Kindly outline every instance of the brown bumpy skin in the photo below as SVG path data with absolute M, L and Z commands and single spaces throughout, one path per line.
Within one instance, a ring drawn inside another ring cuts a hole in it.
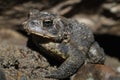
M 48 72 L 45 76 L 45 77 L 61 79 L 67 78 L 74 74 L 85 62 L 96 63 L 104 63 L 105 57 L 103 49 L 102 49 L 94 39 L 94 38 L 93 34 L 89 28 L 84 25 L 79 23 L 75 20 L 69 19 L 67 19 L 56 14 L 55 14 L 48 12 L 39 12 L 38 10 L 34 10 L 30 12 L 30 16 L 26 22 L 24 22 L 24 29 L 29 33 L 32 35 L 33 42 L 35 43 L 37 47 L 41 46 L 44 51 L 45 52 L 50 54 L 48 55 L 53 55 L 57 58 L 59 57 L 64 59 L 65 61 L 59 66 L 57 70 L 50 72 Z

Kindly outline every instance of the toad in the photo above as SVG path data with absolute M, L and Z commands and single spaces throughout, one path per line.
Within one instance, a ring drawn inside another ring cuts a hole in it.
M 31 36 L 32 34 L 32 40 L 36 45 L 37 47 L 42 46 L 46 52 L 48 51 L 50 55 L 54 55 L 64 59 L 64 61 L 57 69 L 57 70 L 52 71 L 45 74 L 45 77 L 50 78 L 62 79 L 67 78 L 74 74 L 81 66 L 87 63 L 99 64 L 103 64 L 105 60 L 105 55 L 103 50 L 94 39 L 93 33 L 88 27 L 83 24 L 78 22 L 75 20 L 66 18 L 50 12 L 44 11 L 40 12 L 42 11 L 37 10 L 33 9 L 35 10 L 30 11 L 30 14 L 28 18 L 24 23 L 24 28 Z

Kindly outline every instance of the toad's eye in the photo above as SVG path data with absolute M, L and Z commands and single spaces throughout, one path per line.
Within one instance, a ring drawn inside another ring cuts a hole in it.
M 53 26 L 53 20 L 44 20 L 43 23 L 44 28 L 45 27 L 49 27 Z

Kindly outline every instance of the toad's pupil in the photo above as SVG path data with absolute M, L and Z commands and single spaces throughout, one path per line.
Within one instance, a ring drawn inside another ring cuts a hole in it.
M 53 20 L 44 20 L 43 23 L 44 28 L 45 27 L 49 27 L 53 25 Z

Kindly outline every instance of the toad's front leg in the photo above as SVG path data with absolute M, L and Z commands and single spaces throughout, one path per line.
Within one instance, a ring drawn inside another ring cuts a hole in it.
M 69 52 L 69 56 L 61 65 L 57 70 L 51 72 L 46 74 L 45 77 L 50 78 L 62 79 L 67 78 L 74 74 L 79 68 L 80 67 L 84 64 L 85 60 L 85 56 L 78 50 L 74 48 L 75 49 L 71 49 Z
M 93 63 L 97 63 L 104 64 L 105 60 L 105 54 L 103 49 L 99 46 L 97 42 L 94 42 L 91 46 L 88 53 L 88 62 Z

